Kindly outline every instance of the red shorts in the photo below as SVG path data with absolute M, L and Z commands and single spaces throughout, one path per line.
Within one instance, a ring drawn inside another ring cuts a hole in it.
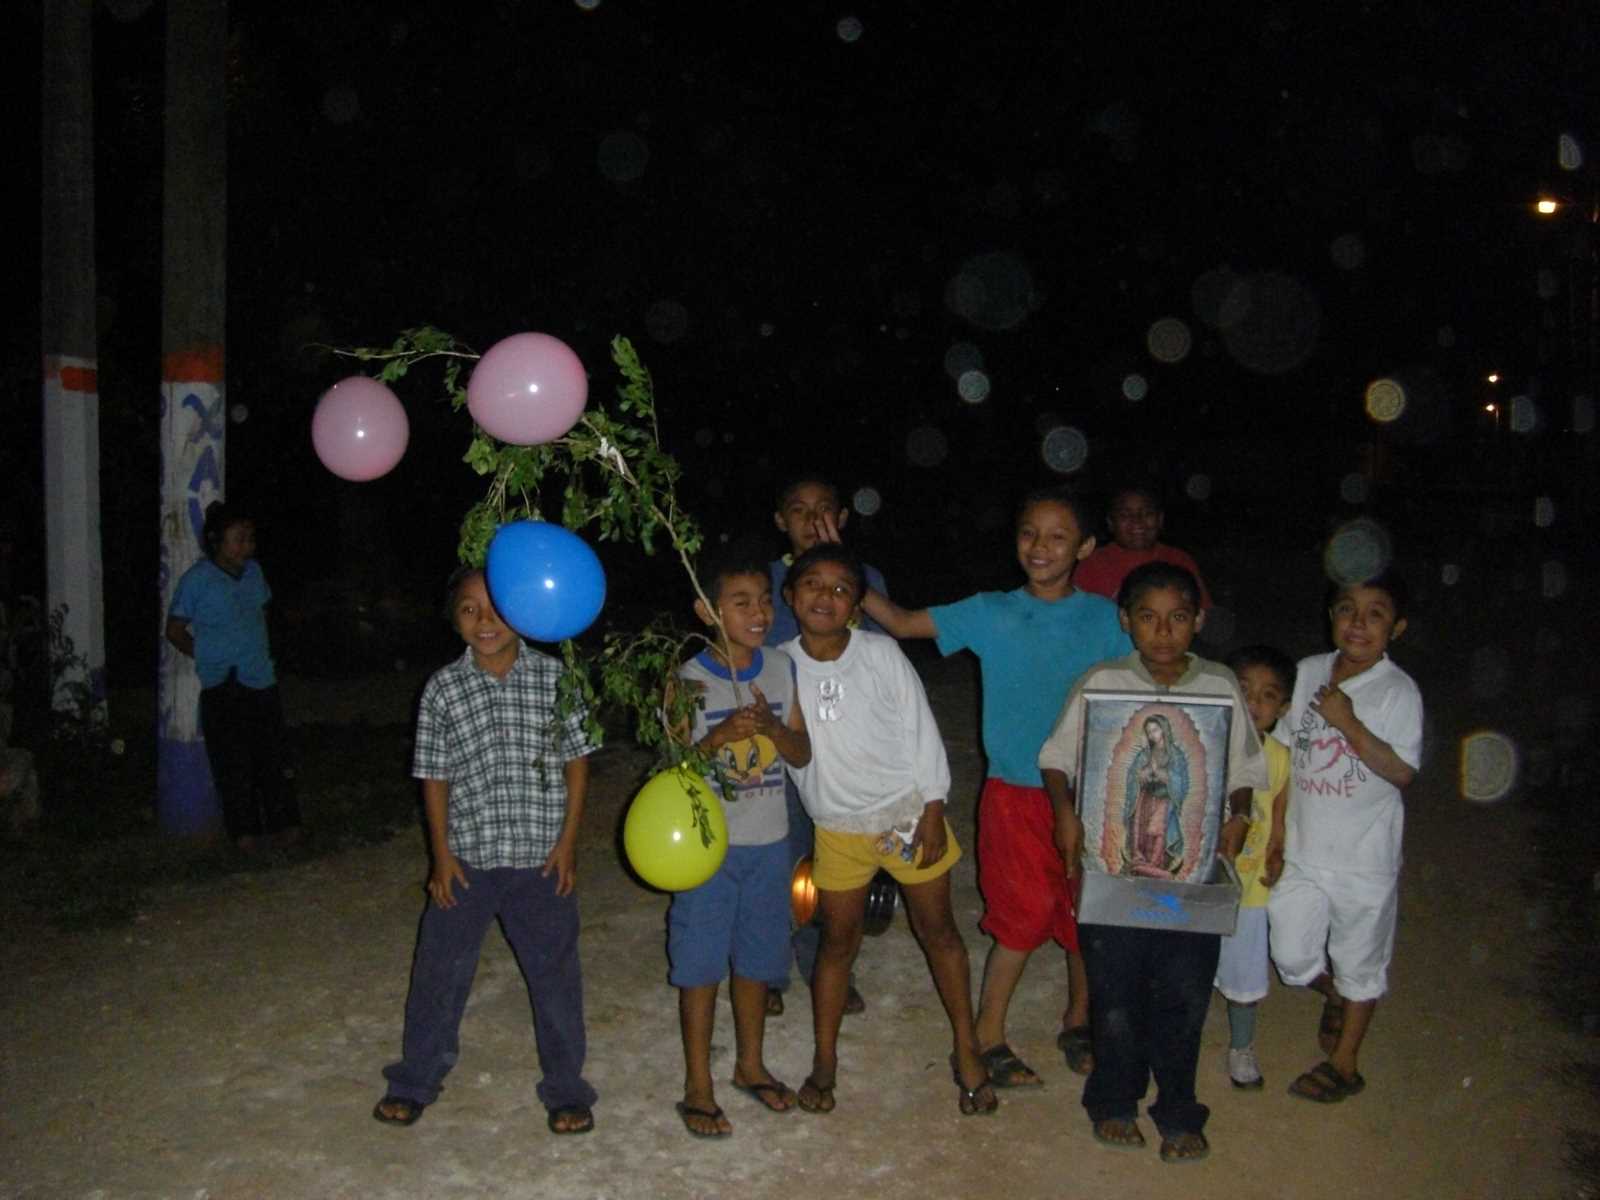
M 1054 811 L 1048 795 L 1042 788 L 1022 787 L 994 778 L 987 779 L 980 798 L 977 827 L 978 880 L 986 911 L 979 928 L 1009 949 L 1028 953 L 1052 938 L 1069 952 L 1077 952 L 1079 944 L 1072 891 L 1054 837 Z

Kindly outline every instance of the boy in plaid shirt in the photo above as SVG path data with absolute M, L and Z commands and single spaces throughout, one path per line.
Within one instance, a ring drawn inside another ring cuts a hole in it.
M 421 779 L 432 863 L 406 1007 L 402 1060 L 384 1069 L 390 1087 L 372 1114 L 382 1123 L 411 1126 L 440 1093 L 442 1081 L 457 1060 L 459 1028 L 487 927 L 498 917 L 529 987 L 542 1077 L 537 1090 L 553 1134 L 577 1134 L 593 1130 L 594 1089 L 581 1077 L 586 1047 L 578 943 L 579 921 L 575 894 L 577 834 L 587 792 L 589 741 L 581 708 L 558 719 L 555 714 L 560 663 L 524 645 L 493 608 L 482 569 L 462 569 L 451 578 L 449 612 L 453 624 L 469 649 L 429 679 L 419 709 L 412 775 Z

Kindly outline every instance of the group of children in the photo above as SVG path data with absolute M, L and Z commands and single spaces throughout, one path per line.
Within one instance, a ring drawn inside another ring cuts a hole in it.
M 1252 1045 L 1255 1005 L 1268 991 L 1268 947 L 1284 981 L 1324 992 L 1319 1034 L 1327 1059 L 1294 1081 L 1291 1093 L 1327 1103 L 1362 1090 L 1356 1059 L 1392 953 L 1402 811 L 1399 796 L 1420 763 L 1421 697 L 1385 651 L 1404 628 L 1405 593 L 1393 576 L 1340 586 L 1329 603 L 1334 651 L 1299 663 L 1257 646 L 1214 664 L 1191 652 L 1209 603 L 1191 561 L 1159 543 L 1160 503 L 1137 488 L 1112 498 L 1113 561 L 1101 561 L 1083 502 L 1061 488 L 1031 494 L 1019 509 L 1015 545 L 1023 586 L 916 611 L 889 601 L 879 576 L 839 543 L 847 515 L 832 484 L 808 475 L 780 492 L 776 518 L 793 554 L 774 564 L 735 545 L 702 566 L 697 616 L 723 633 L 679 672 L 700 695 L 692 737 L 719 760 L 729 845 L 723 866 L 701 887 L 673 895 L 668 918 L 669 979 L 678 988 L 686 1082 L 677 1112 L 690 1135 L 717 1139 L 733 1132 L 710 1075 L 716 991 L 728 975 L 735 1030 L 734 1088 L 772 1112 L 833 1112 L 839 1080 L 839 1026 L 856 993 L 849 973 L 862 939 L 869 884 L 881 869 L 896 880 L 952 1029 L 950 1067 L 962 1115 L 995 1113 L 998 1088 L 1037 1086 L 1042 1080 L 1006 1043 L 1007 1008 L 1033 951 L 1052 939 L 1066 951 L 1069 989 L 1057 1042 L 1070 1069 L 1089 1076 L 1082 1096 L 1097 1142 L 1124 1149 L 1145 1144 L 1136 1116 L 1153 1074 L 1159 1093 L 1150 1111 L 1166 1162 L 1196 1161 L 1209 1151 L 1195 1085 L 1201 1030 L 1214 984 L 1229 1002 L 1229 1073 L 1240 1088 L 1262 1084 Z M 423 782 L 433 867 L 407 1004 L 403 1055 L 373 1116 L 409 1125 L 434 1101 L 456 1056 L 456 1035 L 483 934 L 498 915 L 530 985 L 550 1130 L 570 1134 L 592 1130 L 594 1091 L 581 1077 L 584 1048 L 572 858 L 587 782 L 581 712 L 555 717 L 557 662 L 526 647 L 496 616 L 480 571 L 452 580 L 451 616 L 469 649 L 431 679 L 422 697 L 414 772 Z M 1219 696 L 1232 707 L 1220 848 L 1244 883 L 1238 926 L 1233 937 L 1076 922 L 1083 825 L 1075 807 L 1086 690 Z M 945 816 L 951 777 L 938 729 L 918 676 L 895 639 L 931 637 L 945 654 L 968 648 L 981 660 L 984 747 L 990 769 L 978 807 L 978 877 L 991 944 L 975 1009 L 966 946 L 953 915 L 949 871 L 962 855 Z M 814 1051 L 810 1073 L 797 1090 L 777 1079 L 763 1062 L 763 1025 L 790 970 L 789 883 L 797 849 L 812 851 L 821 938 L 805 978 L 812 988 Z M 1115 601 L 1074 584 L 1080 564 Z

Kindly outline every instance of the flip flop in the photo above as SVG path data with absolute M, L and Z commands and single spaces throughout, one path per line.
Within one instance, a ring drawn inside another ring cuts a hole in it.
M 591 1132 L 595 1124 L 592 1110 L 588 1106 L 580 1105 L 565 1105 L 549 1109 L 547 1115 L 547 1126 L 554 1135 L 579 1135 Z M 562 1128 L 557 1123 L 563 1118 L 577 1118 L 579 1123 Z
M 1209 1143 L 1201 1132 L 1186 1132 L 1164 1137 L 1159 1150 L 1161 1161 L 1171 1164 L 1180 1164 L 1198 1162 L 1209 1156 Z
M 798 1105 L 798 1095 L 780 1080 L 774 1080 L 745 1084 L 735 1080 L 731 1081 L 733 1087 L 738 1091 L 748 1096 L 756 1103 L 766 1110 L 775 1114 L 783 1114 L 793 1111 Z M 768 1096 L 788 1097 L 790 1102 L 782 1107 L 773 1106 L 764 1098 Z
M 1077 1075 L 1089 1075 L 1093 1068 L 1093 1055 L 1091 1029 L 1086 1025 L 1062 1030 L 1056 1040 L 1057 1048 L 1063 1053 L 1066 1064 Z
M 999 1106 L 999 1100 L 995 1094 L 992 1081 L 987 1074 L 975 1085 L 968 1087 L 961 1078 L 957 1055 L 953 1052 L 950 1056 L 950 1064 L 954 1081 L 959 1091 L 958 1104 L 959 1113 L 964 1116 L 987 1116 L 995 1114 Z M 979 1095 L 986 1088 L 990 1089 L 987 1102 L 981 1099 Z
M 980 1058 L 995 1088 L 1023 1088 L 1040 1087 L 1045 1082 L 1029 1066 L 1018 1057 L 1007 1043 L 1002 1042 L 981 1052 Z
M 1108 1118 L 1093 1123 L 1092 1132 L 1095 1142 L 1107 1148 L 1122 1151 L 1140 1150 L 1146 1146 L 1145 1138 L 1136 1121 L 1131 1118 Z M 1113 1136 L 1113 1130 L 1118 1133 L 1126 1136 Z
M 726 1117 L 719 1105 L 709 1110 L 680 1101 L 675 1104 L 675 1108 L 687 1132 L 697 1138 L 710 1140 L 731 1137 L 731 1130 L 714 1129 L 709 1131 L 697 1129 L 689 1123 L 692 1116 L 714 1121 L 720 1121 Z
M 377 1121 L 384 1124 L 405 1127 L 415 1124 L 423 1114 L 426 1105 L 410 1099 L 393 1095 L 385 1095 L 374 1108 L 372 1114 Z M 393 1113 L 385 1113 L 385 1108 L 394 1108 L 400 1111 Z
M 1288 1091 L 1293 1096 L 1317 1103 L 1328 1104 L 1340 1102 L 1361 1092 L 1365 1086 L 1365 1081 L 1358 1071 L 1353 1077 L 1345 1077 L 1327 1060 L 1298 1076 L 1289 1086 Z

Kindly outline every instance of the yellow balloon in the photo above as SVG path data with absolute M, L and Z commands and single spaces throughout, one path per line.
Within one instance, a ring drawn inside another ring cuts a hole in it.
M 626 855 L 637 874 L 650 885 L 669 891 L 684 891 L 701 885 L 714 874 L 726 856 L 727 830 L 721 802 L 705 780 L 679 766 L 654 775 L 634 798 L 624 822 L 623 838 Z

